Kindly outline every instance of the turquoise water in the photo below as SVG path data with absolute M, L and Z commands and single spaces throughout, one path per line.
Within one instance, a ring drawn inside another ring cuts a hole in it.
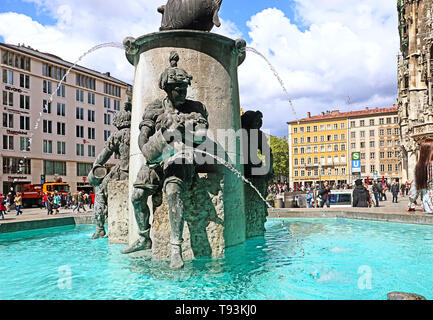
M 336 219 L 271 219 L 266 224 L 267 231 L 265 237 L 249 240 L 243 245 L 228 249 L 224 259 L 202 259 L 186 262 L 184 270 L 174 272 L 169 269 L 168 262 L 152 262 L 148 259 L 127 257 L 119 252 L 124 246 L 118 245 L 108 245 L 108 239 L 90 240 L 95 226 L 81 225 L 28 231 L 0 235 L 0 300 L 29 299 L 165 299 L 225 299 L 229 300 L 264 299 L 386 299 L 386 294 L 391 291 L 403 291 L 421 294 L 428 299 L 433 299 L 433 227 L 390 223 Z

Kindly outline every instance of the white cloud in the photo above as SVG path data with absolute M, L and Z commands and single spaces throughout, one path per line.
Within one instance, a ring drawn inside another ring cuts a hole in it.
M 306 112 L 318 113 L 325 110 L 335 109 L 346 110 L 363 107 L 390 106 L 396 101 L 397 56 L 399 49 L 395 0 L 296 0 L 296 22 L 292 21 L 277 9 L 266 9 L 251 17 L 248 24 L 251 41 L 248 45 L 263 53 L 276 68 L 284 82 L 297 114 L 292 113 L 288 100 L 267 64 L 259 57 L 248 51 L 246 61 L 239 68 L 241 102 L 243 109 L 258 109 L 264 112 L 264 127 L 271 129 L 271 134 L 282 136 L 287 134 L 287 121 L 306 116 Z M 105 42 L 122 42 L 126 36 L 138 37 L 158 30 L 162 16 L 155 9 L 167 0 L 130 0 L 126 1 L 102 0 L 24 0 L 36 4 L 40 10 L 54 18 L 55 25 L 43 25 L 24 15 L 8 12 L 0 13 L 0 34 L 6 42 L 14 44 L 23 43 L 41 51 L 50 52 L 72 62 L 93 46 Z M 126 61 L 123 50 L 106 48 L 86 57 L 80 64 L 104 72 L 109 71 L 117 78 L 133 83 L 134 68 Z M 222 27 L 212 31 L 235 39 L 244 36 L 233 22 L 225 20 L 222 16 Z M 301 21 L 304 28 L 297 27 Z M 351 105 L 347 104 L 350 95 Z

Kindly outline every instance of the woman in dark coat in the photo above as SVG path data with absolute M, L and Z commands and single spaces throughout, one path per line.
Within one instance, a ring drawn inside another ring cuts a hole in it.
M 362 185 L 362 180 L 359 179 L 354 182 L 356 186 L 353 192 L 353 207 L 369 207 L 369 203 L 370 199 L 369 191 Z

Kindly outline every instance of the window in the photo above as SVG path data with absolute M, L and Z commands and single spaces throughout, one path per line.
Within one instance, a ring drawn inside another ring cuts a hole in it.
M 66 125 L 65 123 L 57 122 L 57 133 L 58 135 L 62 135 L 65 136 L 66 134 Z
M 356 126 L 355 123 L 355 121 L 351 121 L 350 123 L 350 127 L 353 128 Z
M 20 151 L 25 152 L 30 152 L 30 138 L 24 137 L 20 137 Z
M 395 151 L 395 156 L 397 159 L 400 155 L 400 152 L 399 151 Z
M 387 154 L 388 158 L 392 158 L 393 156 L 393 152 L 387 152 Z
M 356 148 L 356 144 L 355 143 L 351 143 L 351 149 L 355 149 Z
M 356 132 L 351 132 L 351 137 L 352 139 L 356 138 Z
M 327 141 L 331 141 L 332 137 L 331 135 L 327 135 Z
M 342 151 L 346 151 L 345 144 L 341 144 L 340 150 Z
M 380 146 L 383 147 L 384 145 L 384 140 L 381 140 L 380 142 Z
M 379 135 L 382 136 L 384 135 L 384 129 L 380 129 L 379 131 Z
M 313 137 L 313 142 L 316 143 L 318 142 L 318 137 L 316 136 Z
M 52 94 L 52 82 L 45 80 L 43 80 L 43 93 Z
M 371 148 L 374 148 L 375 144 L 375 142 L 374 141 L 370 141 L 369 144 Z
M 3 127 L 8 128 L 13 128 L 14 126 L 14 119 L 13 114 L 3 113 Z
M 104 124 L 107 125 L 111 125 L 111 115 L 109 114 L 104 114 Z
M 375 124 L 375 120 L 374 119 L 370 119 L 369 122 L 370 126 L 373 126 Z
M 43 153 L 50 154 L 52 153 L 52 141 L 50 140 L 43 140 Z
M 13 71 L 8 70 L 4 69 L 3 68 L 3 73 L 2 80 L 3 78 L 3 83 L 7 84 L 12 85 L 14 84 L 13 79 Z
M 84 108 L 76 107 L 76 119 L 79 120 L 84 120 Z
M 77 163 L 77 176 L 87 176 L 93 167 L 93 164 L 89 163 Z
M 306 153 L 311 153 L 311 148 L 309 145 L 306 149 Z
M 28 71 L 30 71 L 31 62 L 30 58 L 26 57 L 22 55 L 6 51 L 3 51 L 3 56 L 2 63 L 10 66 Z
M 386 122 L 387 124 L 391 124 L 392 122 L 392 118 L 388 117 L 387 119 L 386 117 Z
M 339 157 L 338 156 L 334 156 L 334 164 L 339 164 Z
M 361 142 L 360 145 L 361 148 L 365 148 L 365 142 Z
M 94 93 L 90 93 L 89 91 L 88 96 L 88 104 L 96 105 L 95 104 L 95 95 Z
M 320 141 L 323 142 L 325 141 L 325 136 L 322 135 L 320 138 Z
M 400 171 L 399 164 L 395 164 L 395 171 Z
M 294 176 L 297 177 L 299 176 L 298 170 L 295 170 L 294 172 Z
M 91 122 L 95 122 L 95 111 L 91 110 L 88 110 L 88 121 Z
M 80 102 L 84 102 L 84 91 L 82 90 L 76 89 L 76 101 Z
M 66 153 L 66 143 L 64 142 L 58 141 L 57 144 L 57 154 L 61 155 L 65 155 Z
M 306 132 L 309 133 L 311 132 L 311 127 L 309 126 L 306 127 Z M 120 101 L 119 104 L 120 106 Z M 116 108 L 115 109 L 116 111 Z
M 345 129 L 345 124 L 343 121 L 340 125 L 340 129 Z
M 311 137 L 307 137 L 307 143 L 311 143 Z
M 84 156 L 84 144 L 76 144 L 76 155 L 79 156 Z
M 375 165 L 371 165 L 370 168 L 370 172 L 373 173 L 375 172 Z
M 320 152 L 325 152 L 325 147 L 326 146 L 322 145 L 320 147 Z
M 346 168 L 342 167 L 341 170 L 341 175 L 345 175 L 346 173 Z
M 363 173 L 367 172 L 365 170 L 365 165 L 362 165 L 361 168 L 361 172 Z
M 324 125 L 320 125 L 320 131 L 324 131 L 325 130 L 325 126 Z
M 337 152 L 338 150 L 338 144 L 335 144 L 334 147 L 334 151 Z
M 392 164 L 388 164 L 388 171 L 390 172 L 394 171 L 392 169 Z
M 84 126 L 81 126 L 77 125 L 76 128 L 76 137 L 79 138 L 84 138 Z
M 60 85 L 60 86 L 57 90 L 57 96 L 60 97 L 65 98 L 66 96 L 66 89 L 64 85 Z
M 314 157 L 314 164 L 318 164 L 318 157 Z
M 23 130 L 30 130 L 30 117 L 24 116 L 20 116 L 20 129 Z
M 318 127 L 317 126 L 313 126 L 313 132 L 317 132 L 318 131 Z
M 365 153 L 361 153 L 360 156 L 361 159 L 365 159 Z
M 43 112 L 49 114 L 51 114 L 52 111 L 51 106 L 51 102 L 48 102 L 48 100 L 43 100 Z
M 335 123 L 333 126 L 334 130 L 338 129 L 338 123 Z
M 327 159 L 327 164 L 332 164 L 332 156 L 328 156 Z
M 384 118 L 380 118 L 379 120 L 379 124 L 382 125 L 384 124 Z
M 13 92 L 11 92 L 3 91 L 3 105 L 8 106 L 12 106 L 12 108 L 14 104 L 13 97 Z
M 387 146 L 392 146 L 392 140 L 387 140 Z
M 398 124 L 399 122 L 399 118 L 398 117 L 394 117 L 394 124 Z
M 370 159 L 374 159 L 375 157 L 375 153 L 373 152 L 371 153 L 370 154 Z
M 375 130 L 370 130 L 370 134 L 369 132 L 370 137 L 374 137 L 375 133 Z
M 20 95 L 20 108 L 28 110 L 30 109 L 30 96 L 24 95 Z
M 298 154 L 298 148 L 294 148 L 294 154 Z
M 326 128 L 327 126 L 327 130 L 331 130 L 331 124 L 327 124 Z
M 397 135 L 399 135 L 399 128 L 395 128 L 394 130 L 394 134 Z
M 303 154 L 305 153 L 305 150 L 302 146 L 300 149 L 300 153 Z
M 334 137 L 334 141 L 338 141 L 338 134 L 335 134 Z
M 300 142 L 302 145 L 305 141 L 305 138 L 303 137 L 300 138 Z
M 14 137 L 9 135 L 3 135 L 3 149 L 6 150 L 14 150 Z
M 392 134 L 392 130 L 393 129 L 389 128 L 387 130 L 387 135 L 391 135 Z
M 344 164 L 346 163 L 346 157 L 347 156 L 343 155 L 341 157 L 341 163 Z
M 65 115 L 66 111 L 65 113 L 66 108 L 65 104 L 59 103 L 57 103 L 57 115 L 60 116 L 67 116 Z
M 300 133 L 304 133 L 304 127 L 300 127 Z
M 31 174 L 31 159 L 15 158 L 3 157 L 3 173 L 6 174 Z
M 50 120 L 45 120 L 44 118 L 43 123 L 43 132 L 46 133 L 50 133 L 51 135 L 52 131 L 52 121 Z
M 336 168 L 334 170 L 334 175 L 337 176 L 339 175 L 339 170 L 340 169 Z
M 318 152 L 318 147 L 316 146 L 313 147 L 313 152 L 316 153 Z
M 365 126 L 365 120 L 360 120 L 360 126 L 363 127 Z
M 332 144 L 328 144 L 327 147 L 327 151 L 330 152 L 332 151 Z
M 293 129 L 293 133 L 297 133 L 297 128 L 295 126 Z
M 293 142 L 294 140 L 294 144 L 298 144 L 298 138 L 294 138 Z
M 382 164 L 380 166 L 380 172 L 384 172 L 385 170 L 385 166 L 386 165 Z
M 95 146 L 91 145 L 88 145 L 88 156 L 91 157 L 95 157 Z
M 104 97 L 104 108 L 109 109 L 111 108 L 111 99 L 107 97 Z M 300 131 L 303 132 L 303 130 Z M 303 129 L 302 127 L 301 129 Z
M 294 161 L 294 165 L 296 165 L 296 167 L 299 163 L 299 162 L 298 158 L 295 158 Z
M 30 89 L 30 79 L 28 75 L 20 74 L 20 86 L 21 88 Z
M 345 134 L 341 134 L 341 140 L 345 140 L 346 138 L 345 139 Z
M 88 128 L 88 139 L 90 139 L 94 140 L 95 138 L 95 128 Z
M 384 158 L 384 152 L 380 152 L 380 157 L 379 155 L 380 159 L 382 159 Z
M 44 160 L 44 174 L 47 175 L 66 175 L 66 162 L 60 161 L 56 161 Z
M 363 138 L 365 137 L 365 131 L 360 131 L 360 137 Z
M 305 170 L 301 170 L 300 173 L 301 171 L 301 177 L 304 177 L 305 175 Z

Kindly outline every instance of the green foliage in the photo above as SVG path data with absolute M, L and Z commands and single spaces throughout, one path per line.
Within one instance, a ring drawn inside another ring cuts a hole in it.
M 270 140 L 270 146 L 272 150 L 273 156 L 273 167 L 275 176 L 284 176 L 289 177 L 289 148 L 288 141 L 286 137 L 279 138 L 271 135 Z

